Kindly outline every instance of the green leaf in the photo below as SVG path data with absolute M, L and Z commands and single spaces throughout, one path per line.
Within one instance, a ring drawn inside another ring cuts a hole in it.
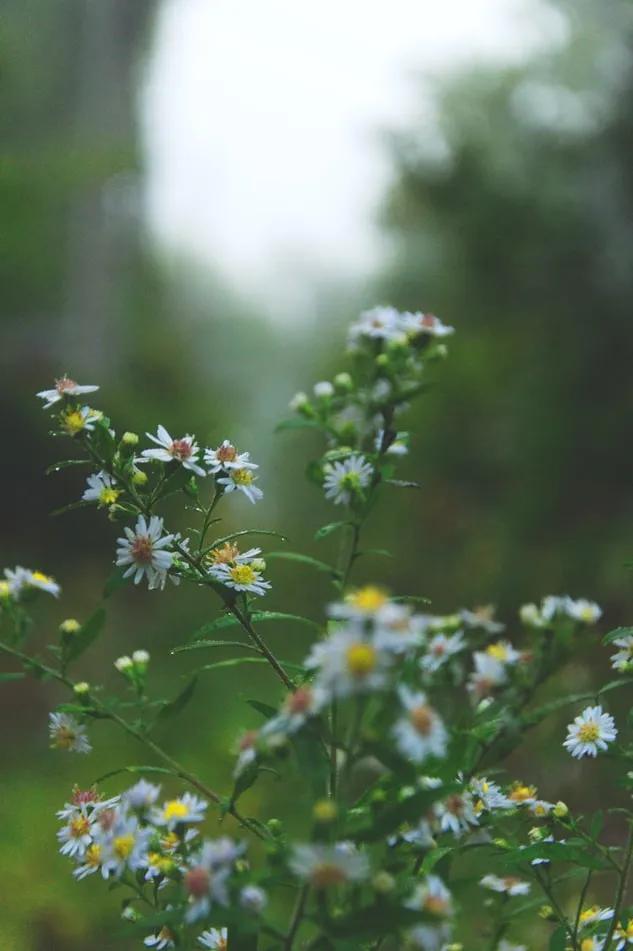
M 417 489 L 421 489 L 422 487 L 420 484 L 414 481 L 401 480 L 389 478 L 385 479 L 385 483 L 396 487 L 410 489 L 412 488 Z
M 325 525 L 318 529 L 314 536 L 317 541 L 328 536 L 344 527 L 353 524 L 348 521 L 337 521 Z
M 216 669 L 233 667 L 248 663 L 267 664 L 268 660 L 264 657 L 249 657 L 239 658 L 230 658 L 212 663 L 201 667 L 198 672 L 208 671 Z M 300 665 L 280 660 L 279 663 L 285 668 L 303 673 L 305 669 Z
M 184 709 L 193 697 L 197 682 L 197 673 L 189 681 L 176 697 L 171 701 L 167 702 L 161 709 L 158 714 L 158 719 L 164 719 L 176 715 Z
M 248 649 L 253 649 L 250 644 L 239 642 L 221 642 L 206 639 L 206 635 L 221 629 L 225 629 L 230 627 L 241 626 L 239 620 L 231 614 L 225 614 L 197 629 L 194 633 L 191 643 L 175 647 L 170 651 L 174 654 L 203 647 L 213 647 L 223 643 L 236 643 Z M 281 612 L 269 611 L 255 611 L 251 616 L 251 622 L 256 623 L 269 622 L 273 621 L 302 623 L 321 631 L 318 623 L 308 618 L 298 615 Z
M 274 707 L 256 700 L 248 699 L 247 703 L 254 709 L 267 719 L 269 719 L 277 715 L 277 711 Z
M 549 944 L 549 951 L 565 951 L 567 940 L 567 932 L 565 926 L 561 925 L 555 930 L 551 936 Z
M 70 511 L 93 506 L 95 504 L 91 501 L 79 500 L 74 502 L 53 510 L 50 514 L 52 517 L 56 517 Z
M 117 590 L 122 587 L 129 585 L 132 581 L 131 577 L 124 577 L 124 573 L 127 569 L 118 567 L 111 573 L 104 586 L 103 595 L 104 599 L 108 598 Z
M 264 535 L 273 536 L 279 538 L 283 541 L 287 541 L 287 537 L 277 531 L 260 529 L 246 529 L 231 533 L 214 540 L 212 544 L 206 549 L 208 551 L 236 538 L 248 535 Z
M 46 468 L 45 472 L 46 476 L 52 474 L 73 466 L 86 465 L 93 465 L 92 461 L 89 459 L 71 459 L 57 462 L 52 464 Z
M 24 672 L 7 672 L 5 673 L 0 673 L 0 683 L 16 681 L 23 679 L 27 676 Z
M 295 417 L 283 420 L 276 425 L 274 432 L 276 433 L 288 430 L 310 429 L 321 429 L 322 427 L 320 423 L 316 420 L 303 417 Z
M 257 623 L 273 621 L 286 622 L 293 622 L 300 623 L 313 628 L 319 631 L 321 630 L 320 624 L 312 619 L 297 614 L 274 611 L 257 611 L 252 613 L 251 620 L 253 623 Z
M 144 765 L 136 766 L 132 765 L 119 768 L 108 772 L 98 777 L 95 781 L 96 785 L 110 778 L 125 773 L 135 774 L 150 773 L 161 774 L 173 776 L 178 775 L 175 771 L 162 767 Z
M 288 551 L 275 551 L 266 553 L 266 560 L 275 559 L 281 559 L 301 563 L 332 575 L 341 575 L 338 571 L 330 565 L 311 556 L 300 553 Z
M 77 633 L 70 636 L 66 643 L 64 653 L 64 659 L 66 664 L 74 661 L 81 656 L 90 645 L 94 642 L 101 632 L 105 623 L 106 617 L 106 611 L 102 608 L 98 608 L 81 627 Z
M 618 627 L 607 634 L 602 638 L 602 643 L 606 645 L 611 643 L 616 639 L 633 635 L 633 627 Z
M 358 559 L 365 556 L 373 556 L 393 558 L 394 557 L 392 553 L 386 549 L 373 548 L 371 549 L 365 549 L 357 552 L 354 556 L 354 560 Z

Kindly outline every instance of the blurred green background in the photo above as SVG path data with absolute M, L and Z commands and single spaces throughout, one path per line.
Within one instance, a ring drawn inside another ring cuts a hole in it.
M 448 72 L 430 86 L 437 115 L 437 147 L 427 150 L 420 128 L 383 136 L 392 171 L 390 188 L 376 199 L 388 250 L 372 278 L 315 287 L 311 320 L 270 321 L 221 274 L 159 253 L 146 234 L 141 205 L 144 171 L 136 96 L 140 63 L 149 55 L 156 4 L 150 0 L 60 0 L 53 4 L 4 0 L 0 41 L 0 201 L 2 486 L 0 512 L 3 565 L 20 563 L 52 572 L 64 588 L 60 603 L 39 603 L 36 645 L 44 646 L 63 617 L 85 618 L 99 602 L 118 531 L 94 510 L 51 519 L 49 511 L 78 497 L 84 479 L 73 471 L 45 478 L 44 468 L 64 453 L 47 438 L 47 422 L 33 394 L 66 370 L 81 381 L 102 384 L 95 405 L 106 410 L 119 430 L 154 430 L 157 422 L 213 445 L 228 435 L 261 463 L 265 500 L 255 510 L 239 500 L 228 506 L 227 530 L 247 525 L 284 531 L 293 548 L 327 557 L 335 542 L 313 542 L 314 529 L 335 516 L 302 477 L 306 462 L 317 449 L 310 435 L 271 433 L 293 392 L 337 371 L 347 323 L 362 307 L 384 300 L 404 309 L 430 309 L 458 329 L 435 386 L 405 421 L 415 437 L 402 475 L 422 481 L 422 492 L 395 494 L 377 514 L 369 535 L 397 557 L 358 565 L 358 580 L 383 581 L 399 593 L 427 594 L 437 612 L 493 601 L 512 630 L 518 604 L 551 592 L 593 597 L 604 606 L 607 629 L 630 620 L 631 470 L 633 231 L 633 18 L 630 3 L 556 2 L 567 40 L 515 67 L 473 66 Z M 2 749 L 0 865 L 3 869 L 1 951 L 84 951 L 116 947 L 116 901 L 95 878 L 76 886 L 56 849 L 54 816 L 75 781 L 84 785 L 117 766 L 148 761 L 142 752 L 103 725 L 94 727 L 94 756 L 68 759 L 47 748 L 46 715 L 61 696 L 52 685 L 4 684 L 0 693 L 0 734 Z M 177 692 L 192 662 L 169 651 L 218 610 L 203 593 L 171 590 L 163 595 L 127 589 L 109 599 L 107 634 L 82 664 L 85 679 L 116 684 L 112 661 L 138 646 L 151 650 L 157 690 Z M 163 737 L 218 788 L 227 789 L 239 727 L 257 721 L 244 698 L 278 696 L 268 674 L 246 667 L 230 676 L 209 674 L 188 711 Z M 597 768 L 587 789 L 580 781 L 584 767 L 560 758 L 561 725 L 555 723 L 529 741 L 539 761 L 519 759 L 513 768 L 543 786 L 542 795 L 588 808 L 600 805 L 609 771 Z M 269 570 L 274 586 L 268 605 L 317 617 L 329 593 L 326 580 L 280 562 Z M 608 660 L 589 635 L 560 685 L 580 688 L 607 676 Z M 301 659 L 308 640 L 302 630 L 280 628 L 270 634 L 280 656 Z M 281 790 L 271 777 L 244 800 L 253 814 L 269 817 Z M 294 775 L 288 799 L 301 814 L 302 784 Z

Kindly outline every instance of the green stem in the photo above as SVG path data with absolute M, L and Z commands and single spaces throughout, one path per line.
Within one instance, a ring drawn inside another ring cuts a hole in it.
M 305 908 L 309 893 L 309 885 L 304 885 L 299 894 L 293 912 L 289 928 L 283 947 L 285 951 L 291 951 L 296 936 L 304 916 Z
M 578 946 L 572 929 L 552 890 L 546 880 L 538 871 L 538 867 L 533 867 L 533 874 L 550 903 L 555 913 L 560 924 L 564 927 L 571 942 L 571 948 L 576 951 Z
M 614 905 L 614 911 L 604 944 L 604 951 L 609 951 L 610 946 L 618 923 L 619 916 L 626 893 L 627 884 L 630 867 L 633 859 L 633 823 L 630 824 L 628 841 L 623 863 L 620 872 L 619 882 Z
M 592 878 L 593 870 L 589 869 L 587 873 L 579 899 L 577 910 L 574 922 L 574 930 L 573 932 L 576 945 L 578 941 L 578 934 L 580 926 L 580 920 L 584 903 Z
M 225 805 L 223 797 L 175 760 L 147 735 L 130 724 L 123 718 L 96 699 L 91 697 L 91 708 L 116 723 L 128 734 L 148 748 L 178 776 L 217 805 Z M 26 669 L 36 669 L 41 673 L 52 678 L 73 691 L 73 682 L 59 671 L 0 641 L 0 650 L 20 661 Z M 252 821 L 241 815 L 233 805 L 228 805 L 228 812 L 244 827 L 260 838 L 264 838 L 263 833 Z

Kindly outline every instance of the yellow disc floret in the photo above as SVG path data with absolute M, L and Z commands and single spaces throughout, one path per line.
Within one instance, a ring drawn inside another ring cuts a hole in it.
M 126 834 L 114 838 L 112 845 L 113 850 L 117 857 L 122 860 L 126 860 L 132 852 L 136 841 L 134 835 L 130 834 Z
M 583 723 L 579 728 L 578 736 L 581 741 L 587 743 L 595 742 L 600 737 L 600 730 L 599 725 L 594 722 Z
M 238 584 L 243 585 L 249 585 L 257 580 L 257 574 L 251 566 L 246 564 L 237 564 L 230 569 L 230 574 L 233 581 Z
M 349 646 L 346 651 L 346 659 L 348 671 L 352 676 L 360 678 L 367 676 L 372 672 L 376 665 L 376 649 L 371 645 L 364 642 L 358 642 Z
M 388 599 L 387 593 L 382 589 L 376 586 L 369 585 L 359 589 L 351 594 L 347 596 L 347 601 L 352 607 L 361 612 L 367 614 L 373 614 L 387 603 Z
M 180 800 L 172 800 L 165 803 L 163 814 L 166 821 L 175 819 L 178 820 L 185 820 L 189 813 L 189 807 Z

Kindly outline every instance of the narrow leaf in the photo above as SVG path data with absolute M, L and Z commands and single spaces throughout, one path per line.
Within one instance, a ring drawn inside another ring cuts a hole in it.
M 332 575 L 339 575 L 340 573 L 330 565 L 322 561 L 307 555 L 300 553 L 288 551 L 274 551 L 266 553 L 266 560 L 275 559 L 279 559 L 301 563 Z
M 72 637 L 67 643 L 65 654 L 65 659 L 66 663 L 72 662 L 82 655 L 89 646 L 94 642 L 101 632 L 105 623 L 106 613 L 103 608 L 98 608 Z
M 57 462 L 52 464 L 46 468 L 45 472 L 46 476 L 52 474 L 73 466 L 86 465 L 92 465 L 92 461 L 89 459 L 71 459 Z
M 283 541 L 287 541 L 287 537 L 277 531 L 260 529 L 246 529 L 231 533 L 214 540 L 207 550 L 210 550 L 236 538 L 248 535 L 264 535 L 273 536 L 279 538 Z
M 176 715 L 184 709 L 193 697 L 197 682 L 197 675 L 194 675 L 179 694 L 171 701 L 166 703 L 158 713 L 158 719 L 164 719 Z
M 328 536 L 346 526 L 352 524 L 348 521 L 337 521 L 325 525 L 318 529 L 314 536 L 317 541 Z

